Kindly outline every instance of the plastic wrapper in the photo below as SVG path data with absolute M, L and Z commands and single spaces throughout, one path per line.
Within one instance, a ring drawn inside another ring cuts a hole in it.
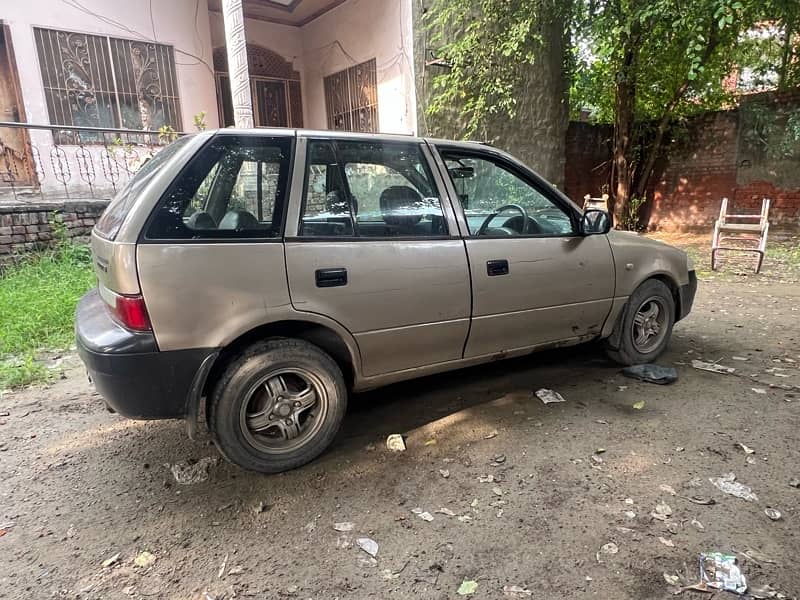
M 744 594 L 747 590 L 746 578 L 737 565 L 735 556 L 727 555 L 717 552 L 700 554 L 699 560 L 701 584 L 716 589 L 733 592 L 737 594 Z

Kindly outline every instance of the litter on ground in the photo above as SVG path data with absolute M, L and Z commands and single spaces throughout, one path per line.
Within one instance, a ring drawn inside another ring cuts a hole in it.
M 560 394 L 550 389 L 543 388 L 536 391 L 535 394 L 544 404 L 564 402 L 565 400 Z
M 655 384 L 664 385 L 674 383 L 678 378 L 676 369 L 654 364 L 643 364 L 626 367 L 622 370 L 622 374 L 627 377 Z

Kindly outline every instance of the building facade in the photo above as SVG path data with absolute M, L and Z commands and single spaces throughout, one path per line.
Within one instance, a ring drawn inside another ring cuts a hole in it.
M 291 127 L 413 134 L 417 132 L 411 0 L 233 0 L 241 12 L 244 37 L 232 76 L 229 61 L 230 29 L 222 12 L 232 0 L 129 0 L 125 2 L 30 0 L 3 5 L 0 21 L 0 199 L 38 194 L 42 200 L 80 197 L 109 198 L 159 146 L 183 132 L 234 125 L 234 104 L 230 83 L 246 62 L 254 126 Z M 33 124 L 42 128 L 14 127 L 11 123 Z

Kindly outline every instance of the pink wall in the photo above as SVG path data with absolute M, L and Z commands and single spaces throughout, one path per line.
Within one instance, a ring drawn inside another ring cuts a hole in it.
M 378 95 L 378 111 L 380 131 L 390 133 L 416 133 L 417 129 L 414 78 L 411 0 L 349 0 L 302 27 L 282 25 L 246 18 L 245 24 L 248 41 L 268 48 L 292 63 L 301 74 L 304 120 L 306 128 L 327 129 L 327 122 L 323 81 L 324 77 L 353 65 L 375 58 L 377 65 Z M 222 14 L 211 12 L 209 15 L 212 47 L 225 46 L 225 36 Z

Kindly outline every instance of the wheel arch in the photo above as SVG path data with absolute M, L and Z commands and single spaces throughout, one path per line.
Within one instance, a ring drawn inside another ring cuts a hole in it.
M 606 343 L 613 348 L 619 348 L 620 343 L 621 329 L 618 325 L 624 321 L 630 309 L 630 298 L 635 292 L 641 286 L 650 280 L 657 280 L 665 284 L 670 291 L 674 301 L 675 307 L 675 323 L 679 319 L 681 302 L 679 288 L 678 284 L 670 273 L 663 271 L 651 273 L 639 281 L 634 287 L 616 318 L 611 333 L 606 339 Z
M 199 410 L 202 404 L 207 416 L 209 399 L 213 387 L 228 364 L 246 348 L 255 342 L 269 338 L 282 337 L 301 339 L 313 344 L 331 356 L 342 371 L 348 388 L 352 388 L 360 377 L 360 354 L 355 341 L 348 333 L 339 331 L 337 326 L 309 318 L 293 318 L 262 324 L 242 333 L 220 349 L 206 373 L 204 381 L 196 387 L 196 397 L 190 400 L 187 419 L 190 437 L 195 437 Z

